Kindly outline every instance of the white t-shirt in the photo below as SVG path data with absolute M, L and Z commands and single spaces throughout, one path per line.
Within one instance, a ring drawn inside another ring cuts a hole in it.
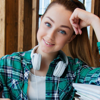
M 33 74 L 30 72 L 29 75 L 28 84 L 28 88 L 27 92 L 28 96 L 28 100 L 45 100 L 45 78 L 47 77 L 41 76 L 37 76 Z

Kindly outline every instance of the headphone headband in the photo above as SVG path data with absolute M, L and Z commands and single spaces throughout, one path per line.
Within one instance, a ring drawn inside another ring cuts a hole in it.
M 53 75 L 57 77 L 61 77 L 65 70 L 68 64 L 68 59 L 66 55 L 60 50 L 59 52 L 61 56 L 62 59 L 63 57 L 63 61 L 59 61 L 55 67 L 53 74 Z M 38 45 L 34 47 L 31 53 L 31 59 L 34 71 L 35 70 L 40 70 L 41 62 L 41 60 L 42 58 L 40 54 L 35 53 L 35 51 L 38 47 L 40 45 Z

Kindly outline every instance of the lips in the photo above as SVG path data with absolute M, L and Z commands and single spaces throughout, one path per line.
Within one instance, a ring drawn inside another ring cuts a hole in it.
M 46 45 L 53 46 L 54 44 L 50 42 L 47 42 L 47 41 L 43 39 L 43 41 L 44 41 Z

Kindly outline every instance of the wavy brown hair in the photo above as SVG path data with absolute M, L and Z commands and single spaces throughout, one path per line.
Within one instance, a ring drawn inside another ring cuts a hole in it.
M 90 44 L 87 31 L 87 27 L 86 27 L 82 29 L 82 35 L 78 35 L 74 38 L 76 39 L 74 39 L 68 44 L 68 48 L 70 53 L 73 58 L 78 58 L 90 66 L 95 67 L 96 66 L 92 52 L 90 46 Z M 58 4 L 63 6 L 67 9 L 65 10 L 68 10 L 72 12 L 77 8 L 80 8 L 84 10 L 85 10 L 85 8 L 83 4 L 77 0 L 54 0 L 54 1 L 50 3 L 43 15 L 43 17 L 50 7 L 51 8 L 53 5 Z M 73 35 L 75 35 L 74 33 Z

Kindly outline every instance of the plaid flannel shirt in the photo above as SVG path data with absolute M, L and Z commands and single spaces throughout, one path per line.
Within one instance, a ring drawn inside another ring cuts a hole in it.
M 74 94 L 75 94 L 75 90 L 72 85 L 73 82 L 78 83 L 84 83 L 91 84 L 100 85 L 100 67 L 98 68 L 93 69 L 93 68 L 88 66 L 83 62 L 77 58 L 73 59 L 70 57 L 68 57 L 68 65 L 62 76 L 60 78 L 58 77 L 53 76 L 53 72 L 58 61 L 59 62 L 61 60 L 65 61 L 64 60 L 61 56 L 62 55 L 58 55 L 58 57 L 51 62 L 46 76 L 46 88 L 45 99 L 48 100 L 73 100 Z M 3 90 L 3 92 L 2 96 L 5 98 L 9 98 L 12 100 L 28 100 L 27 96 L 28 78 L 29 73 L 31 68 L 32 68 L 31 57 L 30 58 L 31 52 L 32 50 L 24 52 L 17 52 L 10 55 L 7 55 L 1 58 L 0 61 L 0 91 Z M 97 43 L 98 47 L 98 48 L 100 52 L 100 42 Z M 58 87 L 58 92 L 57 89 L 57 85 Z M 58 84 L 59 82 L 59 86 Z

